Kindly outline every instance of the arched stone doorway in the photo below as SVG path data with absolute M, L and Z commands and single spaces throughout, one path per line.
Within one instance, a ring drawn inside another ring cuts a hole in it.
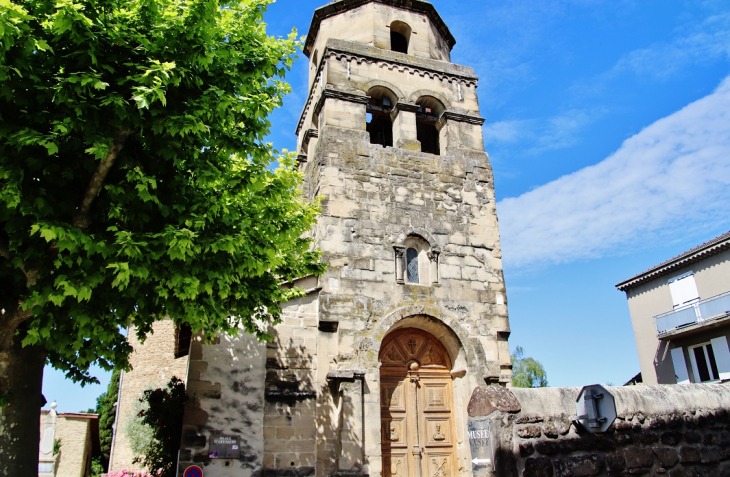
M 414 328 L 407 328 L 394 331 L 384 338 L 379 355 L 380 367 L 382 453 L 383 457 L 383 477 L 447 477 L 458 474 L 455 448 L 454 405 L 451 371 L 452 365 L 450 357 L 441 342 L 428 332 Z

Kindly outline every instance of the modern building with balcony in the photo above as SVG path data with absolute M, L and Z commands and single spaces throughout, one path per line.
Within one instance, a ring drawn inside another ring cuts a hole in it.
M 647 384 L 673 384 L 730 381 L 730 231 L 716 238 L 616 285 L 617 289 L 626 293 L 640 362 L 642 381 Z

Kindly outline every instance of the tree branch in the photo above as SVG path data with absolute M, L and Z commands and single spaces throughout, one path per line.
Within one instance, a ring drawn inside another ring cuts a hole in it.
M 3 323 L 0 327 L 0 350 L 4 350 L 9 349 L 12 345 L 15 332 L 21 324 L 32 316 L 32 310 L 22 310 L 19 305 L 17 305 L 11 309 L 5 309 L 4 313 L 0 314 L 0 323 Z
M 83 198 L 71 223 L 74 226 L 83 230 L 87 228 L 91 222 L 91 207 L 99 192 L 120 151 L 121 151 L 127 138 L 136 133 L 135 129 L 116 132 L 113 143 L 104 159 L 99 164 L 90 181 Z

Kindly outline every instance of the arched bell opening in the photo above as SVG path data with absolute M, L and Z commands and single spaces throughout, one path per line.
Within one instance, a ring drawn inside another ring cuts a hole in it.
M 391 23 L 390 28 L 391 50 L 407 54 L 409 46 L 412 30 L 409 25 L 401 21 L 395 21 Z
M 444 105 L 437 99 L 431 96 L 422 96 L 415 102 L 419 107 L 416 116 L 417 139 L 421 144 L 421 148 L 422 152 L 438 155 L 440 154 L 439 131 L 436 126 L 439 119 L 445 110 Z
M 434 335 L 418 328 L 403 328 L 392 331 L 384 339 L 379 351 L 381 403 L 381 441 L 383 461 L 383 476 L 448 475 L 458 475 L 454 412 L 454 396 L 451 373 L 452 361 L 445 347 Z
M 397 96 L 387 88 L 382 86 L 375 86 L 369 90 L 367 94 L 369 101 L 366 107 L 366 130 L 369 134 L 371 144 L 376 144 L 385 147 L 393 147 L 393 126 L 391 116 L 392 107 L 397 103 Z

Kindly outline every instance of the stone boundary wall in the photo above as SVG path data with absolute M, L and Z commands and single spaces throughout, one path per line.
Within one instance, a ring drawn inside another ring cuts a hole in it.
M 581 388 L 506 389 L 493 386 L 481 386 L 474 391 L 469 407 L 471 421 L 490 420 L 497 472 L 484 470 L 473 475 L 549 477 L 624 475 L 711 476 L 730 476 L 730 386 L 719 384 L 691 384 L 687 385 L 646 385 L 607 388 L 615 397 L 618 418 L 605 434 L 590 434 L 573 421 L 576 414 L 575 402 Z

